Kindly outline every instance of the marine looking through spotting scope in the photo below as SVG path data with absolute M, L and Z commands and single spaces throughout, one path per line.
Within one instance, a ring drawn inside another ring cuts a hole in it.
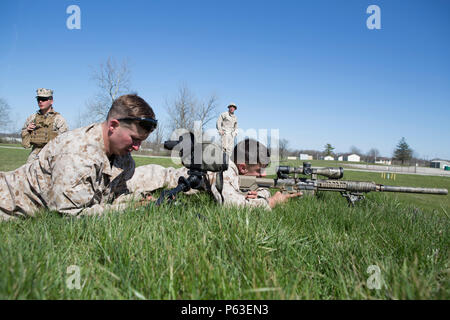
M 206 174 L 208 171 L 213 172 L 218 172 L 217 179 L 223 180 L 223 171 L 227 170 L 229 161 L 227 154 L 223 152 L 221 147 L 211 142 L 196 142 L 193 132 L 188 132 L 179 136 L 179 140 L 169 140 L 164 142 L 164 149 L 179 151 L 179 155 L 183 166 L 189 169 L 187 178 L 182 176 L 179 178 L 177 187 L 167 191 L 163 191 L 156 202 L 157 207 L 165 201 L 170 202 L 174 201 L 177 193 L 182 192 L 186 192 L 192 189 L 206 189 Z M 223 185 L 220 180 L 219 185 Z

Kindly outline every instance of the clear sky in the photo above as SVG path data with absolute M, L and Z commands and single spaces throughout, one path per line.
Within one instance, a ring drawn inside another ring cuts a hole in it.
M 27 116 L 36 110 L 35 90 L 40 87 L 54 89 L 55 108 L 74 126 L 80 113 L 84 112 L 86 101 L 96 93 L 95 83 L 90 78 L 91 67 L 96 67 L 109 57 L 130 62 L 132 75 L 132 88 L 153 106 L 158 119 L 167 120 L 163 102 L 174 97 L 180 84 L 185 83 L 201 100 L 216 92 L 223 111 L 229 102 L 236 102 L 239 126 L 244 129 L 279 129 L 281 138 L 288 139 L 292 148 L 323 150 L 326 143 L 331 143 L 339 152 L 347 152 L 352 144 L 365 152 L 374 147 L 384 156 L 389 156 L 403 135 L 420 157 L 450 159 L 450 1 L 351 0 L 285 1 L 196 1 L 99 1 L 19 1 L 1 0 L 0 5 L 0 97 L 5 98 L 11 107 L 12 126 L 21 127 Z M 81 8 L 81 30 L 68 30 L 66 8 L 74 3 Z M 369 30 L 366 25 L 368 6 L 375 4 L 381 8 L 381 30 Z

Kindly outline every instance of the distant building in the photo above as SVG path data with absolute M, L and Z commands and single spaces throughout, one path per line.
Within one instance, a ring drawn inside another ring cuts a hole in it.
M 5 137 L 1 137 L 0 139 L 4 141 L 7 141 L 9 143 L 19 143 L 19 145 L 22 141 L 21 138 L 6 136 Z
M 375 163 L 380 164 L 385 164 L 390 165 L 392 164 L 392 160 L 390 158 L 384 157 L 378 157 L 377 159 L 376 157 Z
M 288 155 L 287 160 L 297 160 L 297 157 L 293 156 L 289 156 Z
M 335 160 L 334 159 L 334 157 L 330 156 L 326 156 L 325 155 L 324 160 L 331 161 Z
M 313 159 L 312 155 L 304 154 L 300 154 L 299 157 L 300 160 L 313 160 Z
M 433 159 L 432 161 L 431 159 L 430 166 L 432 168 L 437 168 L 445 170 L 445 167 L 450 167 L 450 161 L 446 160 L 437 159 Z
M 356 162 L 360 162 L 360 156 L 356 154 L 345 154 L 338 157 L 338 161 L 345 161 Z

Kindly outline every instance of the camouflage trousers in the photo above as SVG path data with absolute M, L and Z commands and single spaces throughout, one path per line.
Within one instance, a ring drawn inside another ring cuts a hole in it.
M 38 154 L 42 149 L 42 147 L 33 147 L 33 148 L 28 158 L 26 163 L 29 163 L 36 159 L 38 159 Z
M 233 151 L 234 143 L 234 135 L 231 133 L 229 133 L 225 132 L 223 136 L 222 134 L 221 140 L 222 144 L 222 148 L 223 152 L 224 152 L 231 155 Z

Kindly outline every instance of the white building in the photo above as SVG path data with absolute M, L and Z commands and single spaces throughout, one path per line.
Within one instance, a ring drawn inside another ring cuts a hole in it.
M 338 161 L 345 161 L 356 162 L 360 162 L 360 156 L 356 154 L 345 154 L 338 157 Z
M 390 165 L 392 164 L 392 160 L 390 158 L 382 157 L 378 157 L 375 161 L 375 163 L 380 164 L 385 164 Z
M 300 154 L 299 157 L 300 160 L 313 160 L 313 159 L 312 155 L 304 154 Z
M 13 137 L 5 136 L 7 137 L 1 137 L 1 139 L 4 139 L 2 140 L 12 142 L 15 143 L 20 143 L 22 142 L 21 138 Z
M 352 155 L 348 155 L 347 159 L 349 159 L 346 161 L 356 162 L 360 162 L 360 156 L 356 154 L 350 154 Z
M 433 168 L 445 169 L 445 167 L 450 167 L 450 161 L 446 160 L 437 159 L 433 159 L 432 161 L 431 159 L 430 167 Z
M 326 156 L 325 155 L 324 160 L 331 161 L 335 160 L 334 159 L 334 157 L 330 156 Z

